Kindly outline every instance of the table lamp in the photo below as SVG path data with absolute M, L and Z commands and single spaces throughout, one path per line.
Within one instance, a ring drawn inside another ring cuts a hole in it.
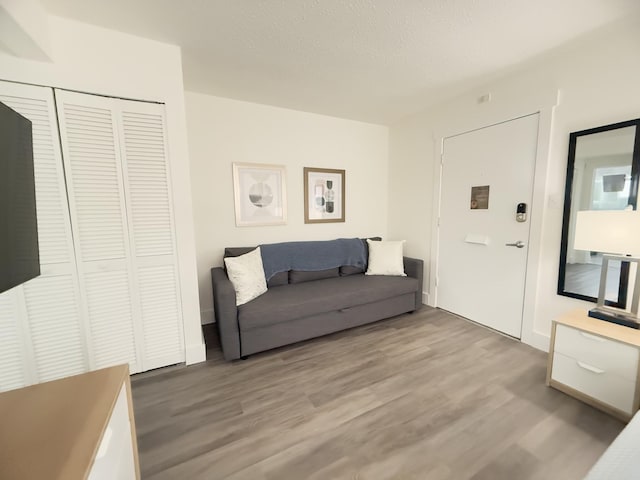
M 640 258 L 633 256 L 640 254 L 640 211 L 626 210 L 602 211 L 581 211 L 577 212 L 574 248 L 578 250 L 584 250 L 603 253 L 597 306 L 589 311 L 589 316 L 634 328 L 640 328 L 640 320 L 638 316 L 638 303 L 640 295 L 640 276 L 636 273 L 630 309 L 617 308 L 605 305 L 606 284 L 609 261 L 616 260 L 632 263 L 640 264 Z

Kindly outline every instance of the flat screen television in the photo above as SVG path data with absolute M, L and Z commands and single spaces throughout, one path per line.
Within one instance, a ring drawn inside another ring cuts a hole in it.
M 36 213 L 35 183 L 33 157 L 32 125 L 30 121 L 0 101 L 0 292 L 6 291 L 39 275 L 40 271 L 39 252 Z

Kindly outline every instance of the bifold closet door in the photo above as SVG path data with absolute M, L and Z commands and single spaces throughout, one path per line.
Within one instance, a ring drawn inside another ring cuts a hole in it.
M 0 295 L 0 390 L 7 390 L 83 372 L 90 368 L 86 345 L 87 333 L 81 319 L 81 304 L 64 180 L 64 175 L 59 143 L 57 122 L 52 89 L 0 81 L 0 100 L 32 122 L 34 168 L 41 275 Z
M 83 304 L 83 315 L 89 329 L 89 348 L 95 361 L 95 369 L 128 362 L 132 373 L 141 371 L 139 360 L 141 356 L 136 340 L 134 303 L 132 298 L 133 274 L 129 259 L 129 244 L 119 142 L 111 98 L 80 94 L 56 90 L 56 97 L 69 201 Z
M 34 165 L 41 275 L 0 295 L 0 392 L 120 363 L 129 363 L 132 373 L 182 362 L 185 358 L 169 172 L 168 168 L 164 106 L 56 90 L 57 112 L 53 89 L 0 81 L 0 100 L 30 120 L 33 125 Z M 60 147 L 62 141 L 64 163 Z
M 56 90 L 56 96 L 69 199 L 81 288 L 90 335 L 90 349 L 98 367 L 129 361 L 132 373 L 184 361 L 184 347 L 178 285 L 166 147 L 163 106 Z
M 139 302 L 145 370 L 185 361 L 183 333 L 182 309 L 180 301 L 177 257 L 168 158 L 164 105 L 120 100 L 117 104 L 120 131 L 124 181 L 132 258 Z

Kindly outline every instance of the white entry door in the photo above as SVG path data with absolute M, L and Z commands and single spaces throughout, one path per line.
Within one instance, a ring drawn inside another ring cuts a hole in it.
M 445 139 L 443 152 L 440 207 L 438 264 L 436 282 L 436 299 L 438 307 L 520 339 L 521 332 L 533 183 L 538 131 L 538 113 Z M 518 221 L 518 204 L 526 204 L 525 221 Z

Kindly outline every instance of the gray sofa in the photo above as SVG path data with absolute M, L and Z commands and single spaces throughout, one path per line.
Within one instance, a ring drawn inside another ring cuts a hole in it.
M 405 276 L 365 276 L 362 269 L 349 266 L 320 271 L 309 272 L 291 271 L 278 273 L 268 281 L 268 292 L 243 305 L 236 307 L 235 290 L 223 267 L 216 267 L 211 270 L 215 316 L 224 358 L 231 361 L 259 352 L 387 318 L 418 309 L 422 304 L 423 260 L 404 257 Z M 243 248 L 225 248 L 225 257 L 243 255 L 257 247 Z

